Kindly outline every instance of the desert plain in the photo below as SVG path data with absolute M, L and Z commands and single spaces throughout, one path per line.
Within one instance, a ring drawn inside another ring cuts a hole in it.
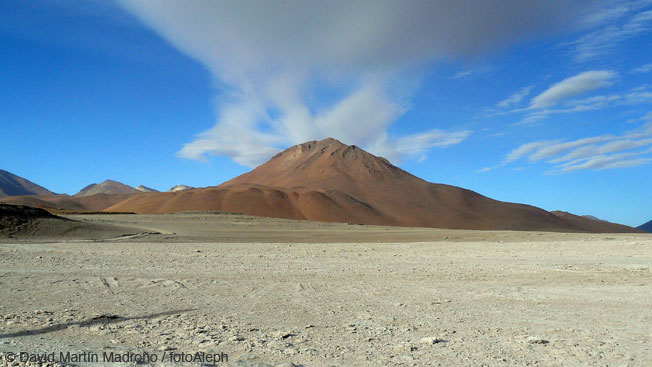
M 652 366 L 652 235 L 556 233 L 516 231 L 482 231 L 370 226 L 275 219 L 240 215 L 196 212 L 170 215 L 71 215 L 67 217 L 94 229 L 71 229 L 50 239 L 45 231 L 0 239 L 0 350 L 6 366 L 40 365 L 34 362 L 7 361 L 11 353 L 99 353 L 100 361 L 52 364 L 89 366 L 112 365 L 101 361 L 104 352 L 126 355 L 156 354 L 159 361 L 140 365 L 180 365 L 162 359 L 165 355 L 203 353 L 228 356 L 216 365 L 239 366 Z

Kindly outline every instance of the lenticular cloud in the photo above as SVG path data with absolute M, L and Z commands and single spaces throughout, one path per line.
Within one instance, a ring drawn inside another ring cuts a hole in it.
M 202 159 L 208 154 L 229 156 L 237 162 L 251 166 L 261 163 L 280 148 L 308 140 L 332 136 L 350 144 L 356 144 L 395 161 L 412 158 L 422 159 L 429 149 L 458 143 L 469 135 L 468 131 L 438 129 L 435 122 L 428 131 L 408 136 L 392 136 L 387 131 L 408 108 L 411 95 L 419 84 L 416 71 L 439 59 L 475 56 L 535 34 L 563 25 L 584 9 L 584 1 L 571 2 L 563 0 L 535 1 L 505 0 L 494 2 L 408 1 L 285 1 L 265 2 L 229 1 L 119 0 L 122 6 L 184 53 L 200 61 L 225 88 L 219 91 L 216 109 L 216 126 L 201 133 L 178 152 L 183 158 Z

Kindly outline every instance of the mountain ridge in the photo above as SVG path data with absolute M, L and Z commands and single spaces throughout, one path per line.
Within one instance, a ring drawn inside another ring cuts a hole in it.
M 638 227 L 637 228 L 646 232 L 651 233 L 652 233 L 652 220 L 649 221 Z
M 24 195 L 53 195 L 54 193 L 47 189 L 24 178 L 2 169 L 0 169 L 0 197 Z
M 142 185 L 140 185 L 135 188 L 135 189 L 141 192 L 159 192 L 158 190 Z
M 95 183 L 88 185 L 82 189 L 76 194 L 73 196 L 77 197 L 88 196 L 98 194 L 122 194 L 137 193 L 141 193 L 142 191 L 130 186 L 114 180 L 107 179 L 99 184 Z
M 460 229 L 486 229 L 582 232 L 635 232 L 643 230 L 601 220 L 591 216 L 579 216 L 561 211 L 549 212 L 530 205 L 504 202 L 492 199 L 473 191 L 450 185 L 428 182 L 354 145 L 347 145 L 333 138 L 311 141 L 290 147 L 272 157 L 265 163 L 248 172 L 216 186 L 200 188 L 178 185 L 165 192 L 149 192 L 149 188 L 142 185 L 136 188 L 111 180 L 89 185 L 73 196 L 52 194 L 2 197 L 2 202 L 66 211 L 97 211 L 151 213 L 168 213 L 197 210 L 234 212 L 258 216 L 365 224 Z
M 166 191 L 169 192 L 173 192 L 187 190 L 195 188 L 187 185 L 176 185 L 174 186 L 168 190 Z
M 473 191 L 449 185 L 430 183 L 393 165 L 386 159 L 375 156 L 353 145 L 349 146 L 329 137 L 320 141 L 311 141 L 293 146 L 277 154 L 265 163 L 218 186 L 181 192 L 152 194 L 147 197 L 137 195 L 110 207 L 106 211 L 124 211 L 144 213 L 164 213 L 189 210 L 218 210 L 273 217 L 368 224 L 465 229 L 499 229 L 514 230 L 636 232 L 634 228 L 595 221 L 577 216 L 562 218 L 550 212 L 528 205 L 503 202 L 491 199 Z M 587 226 L 584 221 L 599 225 Z

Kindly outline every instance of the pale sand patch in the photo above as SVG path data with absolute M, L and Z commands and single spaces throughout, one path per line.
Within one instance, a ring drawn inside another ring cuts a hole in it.
M 508 366 L 534 364 L 545 366 L 575 365 L 652 366 L 652 237 L 648 235 L 594 235 L 523 232 L 483 232 L 355 226 L 201 214 L 169 216 L 74 216 L 95 223 L 130 225 L 164 234 L 122 240 L 37 242 L 6 240 L 0 244 L 0 352 L 73 351 L 168 352 L 227 352 L 231 366 L 274 366 L 285 362 L 307 366 Z

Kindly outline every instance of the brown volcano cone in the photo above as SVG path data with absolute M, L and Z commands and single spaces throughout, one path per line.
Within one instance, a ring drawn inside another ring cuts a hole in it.
M 393 165 L 384 158 L 377 157 L 355 146 L 349 146 L 331 138 L 318 141 L 312 141 L 288 148 L 254 170 L 215 187 L 168 193 L 156 193 L 134 196 L 107 209 L 111 211 L 130 211 L 144 213 L 166 213 L 191 210 L 217 210 L 272 217 L 370 224 L 472 229 L 492 229 L 578 231 L 587 230 L 575 223 L 533 206 L 496 201 L 469 190 L 449 185 L 429 183 Z M 601 228 L 591 227 L 591 231 L 637 231 L 633 228 L 605 223 Z

